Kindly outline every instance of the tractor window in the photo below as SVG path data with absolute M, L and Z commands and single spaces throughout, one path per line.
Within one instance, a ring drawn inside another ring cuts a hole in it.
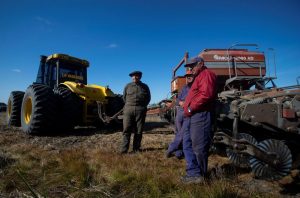
M 86 71 L 86 67 L 78 66 L 77 65 L 65 64 L 61 62 L 60 65 L 59 75 L 60 77 L 60 83 L 67 81 L 79 82 L 80 83 L 86 84 L 87 82 Z
M 56 81 L 56 67 L 53 67 L 52 70 L 52 81 Z
M 47 83 L 50 87 L 54 87 L 57 83 L 57 77 L 56 79 L 57 74 L 57 72 L 56 74 L 57 69 L 55 64 L 46 64 L 46 78 L 44 79 L 48 79 L 46 81 L 46 85 Z

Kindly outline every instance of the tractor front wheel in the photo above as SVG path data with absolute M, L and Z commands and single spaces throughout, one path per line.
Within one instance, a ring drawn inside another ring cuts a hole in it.
M 55 129 L 56 119 L 58 106 L 57 108 L 57 100 L 51 88 L 45 85 L 38 84 L 34 84 L 29 86 L 26 91 L 23 99 L 21 111 L 21 123 L 23 131 L 29 134 L 34 134 L 53 133 Z

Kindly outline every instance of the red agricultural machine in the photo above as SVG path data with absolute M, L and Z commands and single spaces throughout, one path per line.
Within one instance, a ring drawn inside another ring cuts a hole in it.
M 216 103 L 214 129 L 214 148 L 224 148 L 229 159 L 236 165 L 242 167 L 250 167 L 256 177 L 265 179 L 276 180 L 288 174 L 292 168 L 300 168 L 296 162 L 299 152 L 300 128 L 300 86 L 296 85 L 287 87 L 277 88 L 274 82 L 275 77 L 266 76 L 266 62 L 264 53 L 254 50 L 248 50 L 256 45 L 254 44 L 240 44 L 234 45 L 227 49 L 205 49 L 197 55 L 203 58 L 208 69 L 212 70 L 217 76 L 217 83 L 218 97 Z M 161 101 L 159 108 L 152 108 L 149 113 L 154 112 L 159 113 L 161 117 L 173 123 L 176 114 L 174 105 L 177 95 L 185 84 L 185 80 L 184 76 L 176 76 L 177 70 L 188 61 L 188 53 L 186 53 L 180 62 L 173 70 L 173 77 L 171 83 L 171 88 L 172 98 Z M 276 71 L 275 60 L 274 62 L 274 71 Z M 240 49 L 241 46 L 247 49 Z

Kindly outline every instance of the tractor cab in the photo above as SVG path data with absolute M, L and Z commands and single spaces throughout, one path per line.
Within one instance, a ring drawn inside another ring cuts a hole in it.
M 87 84 L 87 67 L 89 66 L 89 62 L 85 60 L 79 59 L 68 55 L 62 54 L 55 54 L 48 56 L 41 56 L 40 60 L 40 64 L 35 84 L 43 84 L 47 85 L 52 88 L 57 87 L 61 83 L 68 81 L 80 83 Z

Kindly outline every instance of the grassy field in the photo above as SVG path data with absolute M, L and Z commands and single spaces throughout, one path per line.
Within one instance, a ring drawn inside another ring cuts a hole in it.
M 143 139 L 143 151 L 139 153 L 131 153 L 124 155 L 119 155 L 118 150 L 121 140 L 121 132 L 102 133 L 104 131 L 83 131 L 61 136 L 32 136 L 24 134 L 17 128 L 8 128 L 2 125 L 0 133 L 0 197 L 146 197 L 187 197 L 207 197 L 211 198 L 232 197 L 283 197 L 282 190 L 278 183 L 253 179 L 250 171 L 237 169 L 230 165 L 227 158 L 212 154 L 209 159 L 209 170 L 210 176 L 204 184 L 198 185 L 193 184 L 185 185 L 180 182 L 180 177 L 185 174 L 185 161 L 172 158 L 167 159 L 164 155 L 166 146 L 173 138 L 173 134 L 164 133 L 154 130 L 146 132 Z

